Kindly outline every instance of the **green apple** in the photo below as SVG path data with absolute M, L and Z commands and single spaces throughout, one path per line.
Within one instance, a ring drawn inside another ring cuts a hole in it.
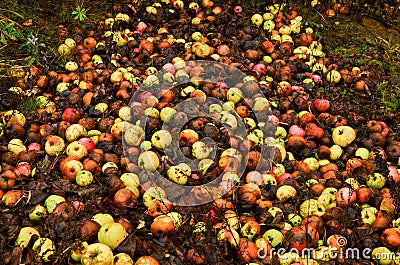
M 293 198 L 296 196 L 297 192 L 295 188 L 289 185 L 283 185 L 279 187 L 276 192 L 276 197 L 277 197 L 279 201 L 284 202 L 291 198 Z
M 207 144 L 201 141 L 196 141 L 198 142 L 193 143 L 192 148 L 192 155 L 197 159 L 203 159 L 207 158 L 210 154 L 211 150 L 210 149 L 207 145 Z
M 161 109 L 160 113 L 160 117 L 162 121 L 166 122 L 170 121 L 171 118 L 175 115 L 177 111 L 174 109 L 170 107 L 166 107 L 162 109 Z
M 356 137 L 356 133 L 354 129 L 352 127 L 348 126 L 339 126 L 335 128 L 332 133 L 332 138 L 334 143 L 342 147 L 346 147 L 347 146 L 354 141 Z
M 372 225 L 374 223 L 376 219 L 376 215 L 377 209 L 374 207 L 367 207 L 361 210 L 361 218 L 363 222 L 364 223 Z
M 230 101 L 234 102 L 235 104 L 239 102 L 242 98 L 243 97 L 242 92 L 239 88 L 233 87 L 229 89 L 227 93 L 227 100 Z
M 329 148 L 330 150 L 330 157 L 328 157 L 332 160 L 336 160 L 340 158 L 343 153 L 343 150 L 339 145 L 335 144 L 333 145 Z
M 300 226 L 302 222 L 302 217 L 300 215 L 291 213 L 291 214 L 288 215 L 288 219 L 290 223 L 294 226 Z
M 263 16 L 259 14 L 254 14 L 251 18 L 252 24 L 256 25 L 257 27 L 261 26 L 261 25 L 263 22 Z
M 95 243 L 90 245 L 83 251 L 83 253 L 81 259 L 81 264 L 84 265 L 113 265 L 114 258 L 112 250 L 107 245 L 100 243 Z
M 124 253 L 118 253 L 118 254 L 114 256 L 114 264 L 112 265 L 133 265 L 134 263 L 132 259 L 128 254 Z
M 326 211 L 324 206 L 319 202 L 315 199 L 311 199 L 304 201 L 300 206 L 300 215 L 304 218 L 310 215 L 316 214 L 316 215 L 320 216 L 324 215 Z
M 138 160 L 138 164 L 141 169 L 151 171 L 155 171 L 158 167 L 160 165 L 160 161 L 158 156 L 155 152 L 151 151 L 143 151 L 139 156 Z
M 80 186 L 86 186 L 92 183 L 93 179 L 93 175 L 90 171 L 86 170 L 81 170 L 76 176 L 76 183 Z
M 120 178 L 122 180 L 125 187 L 130 186 L 134 187 L 138 187 L 140 184 L 140 182 L 139 178 L 136 174 L 132 173 L 123 173 Z
M 282 233 L 279 231 L 275 229 L 269 229 L 263 234 L 263 238 L 267 239 L 270 243 L 272 247 L 274 247 L 282 243 L 284 237 Z
M 97 213 L 90 219 L 95 221 L 101 226 L 103 226 L 107 224 L 115 222 L 114 221 L 114 219 L 110 214 L 106 213 Z
M 24 144 L 21 139 L 12 139 L 8 144 L 8 151 L 9 151 L 15 154 L 19 154 L 20 152 L 28 150 Z
M 367 186 L 371 188 L 375 188 L 380 189 L 384 187 L 385 185 L 385 178 L 382 174 L 374 172 L 373 175 L 369 175 L 366 182 Z
M 367 160 L 369 156 L 369 150 L 363 147 L 359 148 L 358 148 L 355 153 L 355 156 L 358 157 L 359 157 L 364 160 Z
M 41 205 L 35 205 L 29 212 L 29 219 L 32 221 L 39 221 L 41 220 L 43 216 L 47 214 L 47 211 L 45 207 Z
M 109 246 L 112 250 L 118 247 L 118 246 L 127 236 L 128 235 L 124 227 L 119 223 L 109 223 L 104 225 L 99 229 L 98 236 L 98 241 L 103 244 Z
M 283 213 L 283 210 L 278 207 L 272 206 L 274 207 L 270 207 L 268 210 L 268 214 L 269 212 L 274 218 L 278 212 Z
M 78 245 L 80 246 L 78 247 L 72 251 L 71 256 L 71 257 L 74 261 L 79 263 L 81 262 L 82 254 L 87 248 L 88 247 L 88 243 L 85 241 Z
M 372 254 L 372 258 L 377 261 L 380 265 L 391 265 L 394 259 L 395 254 L 386 247 L 377 247 L 373 249 Z
M 58 204 L 66 201 L 64 197 L 57 195 L 51 195 L 45 200 L 44 204 L 45 208 L 46 206 L 47 212 L 51 214 L 54 210 L 57 205 Z
M 18 236 L 15 242 L 15 246 L 20 246 L 22 248 L 28 247 L 27 246 L 33 235 L 38 235 L 36 236 L 40 237 L 40 235 L 38 231 L 35 228 L 31 227 L 24 227 L 22 228 L 21 228 Z
M 322 193 L 318 198 L 318 202 L 322 205 L 324 206 L 327 211 L 332 208 L 335 207 L 336 207 L 336 201 L 335 194 L 327 193 Z
M 40 239 L 36 240 L 32 248 L 36 253 L 37 257 L 41 260 L 48 262 L 50 261 L 50 256 L 54 255 L 56 250 L 55 247 L 54 243 L 51 239 L 47 238 L 38 238 Z

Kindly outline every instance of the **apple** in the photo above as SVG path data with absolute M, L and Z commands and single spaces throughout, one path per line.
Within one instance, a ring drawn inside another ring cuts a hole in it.
M 35 228 L 31 227 L 25 227 L 21 228 L 15 243 L 16 246 L 20 246 L 22 248 L 26 248 L 30 241 L 32 236 L 35 235 L 39 237 L 40 237 L 40 235 L 38 231 Z
M 172 137 L 171 133 L 166 130 L 159 130 L 154 133 L 151 138 L 151 144 L 157 148 L 159 149 L 163 149 L 171 145 L 172 143 Z
M 92 243 L 94 244 L 90 244 L 87 248 L 82 251 L 81 262 L 82 265 L 113 265 L 114 258 L 112 250 L 107 245 L 100 243 Z
M 338 206 L 348 206 L 352 203 L 356 201 L 357 197 L 356 195 L 356 191 L 354 189 L 347 187 L 343 187 L 345 188 L 340 188 L 337 192 L 335 196 L 336 198 L 336 202 Z
M 211 150 L 210 149 L 207 145 L 207 144 L 201 141 L 196 141 L 192 146 L 192 155 L 197 159 L 203 159 L 207 158 L 210 154 Z
M 134 173 L 123 173 L 120 178 L 124 184 L 125 187 L 139 187 L 140 181 L 138 175 L 137 175 Z
M 181 163 L 176 166 L 172 166 L 168 169 L 167 174 L 170 180 L 171 180 L 180 185 L 184 185 L 187 183 L 188 177 L 192 176 L 191 175 L 191 171 L 190 167 L 186 164 L 185 163 Z
M 330 104 L 329 100 L 325 99 L 315 99 L 313 103 L 315 107 L 317 110 L 317 111 L 321 112 L 325 112 L 329 109 L 330 105 Z
M 83 170 L 83 165 L 80 161 L 76 160 L 70 160 L 66 162 L 65 163 L 62 168 L 61 171 L 64 178 L 64 179 L 75 180 L 78 173 Z
M 101 243 L 106 245 L 112 249 L 112 250 L 118 247 L 118 246 L 127 236 L 128 235 L 123 225 L 119 223 L 109 223 L 102 226 L 101 227 L 98 233 L 98 241 Z
M 138 158 L 138 165 L 141 169 L 149 171 L 154 171 L 158 168 L 160 164 L 160 160 L 158 156 L 155 152 L 151 151 L 145 151 L 141 153 Z
M 45 207 L 41 205 L 37 204 L 39 205 L 35 205 L 29 212 L 29 218 L 31 221 L 35 221 L 39 222 L 42 218 L 43 216 L 47 214 L 47 211 Z
M 32 248 L 36 253 L 37 256 L 39 256 L 39 259 L 44 261 L 45 262 L 49 262 L 50 260 L 50 256 L 54 255 L 56 251 L 54 243 L 51 239 L 47 238 L 40 238 L 36 240 Z
M 259 224 L 255 221 L 249 220 L 251 221 L 246 222 L 241 228 L 241 234 L 245 237 L 250 240 L 253 240 L 255 236 L 257 236 L 260 232 L 261 229 Z
M 340 158 L 343 153 L 343 150 L 339 145 L 335 144 L 333 145 L 328 149 L 330 150 L 329 159 L 334 160 L 336 160 Z
M 134 264 L 132 259 L 128 254 L 124 253 L 118 253 L 118 254 L 114 256 L 114 264 L 112 265 L 127 265 Z
M 254 14 L 251 18 L 252 24 L 256 25 L 257 27 L 261 26 L 261 25 L 263 22 L 263 16 L 259 14 Z
M 145 206 L 149 208 L 156 200 L 166 199 L 167 197 L 165 190 L 158 186 L 151 186 L 146 188 L 143 194 L 143 202 Z M 142 185 L 142 189 L 143 187 L 145 185 Z
M 232 102 L 236 104 L 237 103 L 241 100 L 243 96 L 242 92 L 239 88 L 235 87 L 231 87 L 227 92 L 227 100 Z
M 224 240 L 228 241 L 231 245 L 235 247 L 238 246 L 240 239 L 240 237 L 237 231 L 233 229 L 229 228 L 224 228 L 220 230 L 217 235 L 217 240 L 220 241 L 224 241 Z
M 320 216 L 324 215 L 326 211 L 324 206 L 319 202 L 315 199 L 309 199 L 305 201 L 300 205 L 300 214 L 302 218 L 304 218 L 310 215 L 314 215 L 315 214 L 319 216 Z
M 262 237 L 266 239 L 270 242 L 271 246 L 274 247 L 282 243 L 284 237 L 282 233 L 278 230 L 274 229 L 269 229 L 264 233 Z
M 363 222 L 363 223 L 370 224 L 372 226 L 376 219 L 376 214 L 378 210 L 374 207 L 367 207 L 361 210 L 361 218 Z
M 369 156 L 369 150 L 363 147 L 359 148 L 358 148 L 355 153 L 355 156 L 358 157 L 359 157 L 364 160 L 367 160 Z
M 327 211 L 332 208 L 335 207 L 336 207 L 336 201 L 335 194 L 326 193 L 322 193 L 318 198 L 318 202 L 322 204 L 325 208 Z
M 395 254 L 386 247 L 382 247 L 384 246 L 380 247 L 377 247 L 373 249 L 372 254 L 372 258 L 377 261 L 380 265 L 391 265 L 393 262 L 395 255 Z
M 27 149 L 22 141 L 23 140 L 17 139 L 13 139 L 9 141 L 8 146 L 8 151 L 9 151 L 15 154 L 18 154 L 23 151 L 26 151 Z
M 289 185 L 283 185 L 279 187 L 276 192 L 276 196 L 280 202 L 284 202 L 288 200 L 289 199 L 293 198 L 296 196 L 297 192 L 295 188 Z
M 385 177 L 381 174 L 376 172 L 371 175 L 368 175 L 368 177 L 366 183 L 369 188 L 373 188 L 380 189 L 384 187 L 385 185 Z
M 337 145 L 342 146 L 340 147 L 345 147 L 347 146 L 354 141 L 356 137 L 356 133 L 354 129 L 352 127 L 348 126 L 339 126 L 333 129 L 332 136 L 333 142 Z
M 54 194 L 46 198 L 46 199 L 44 203 L 45 208 L 46 206 L 47 212 L 51 214 L 59 203 L 64 202 L 66 201 L 64 197 L 58 195 L 54 195 Z
M 76 262 L 80 263 L 81 261 L 83 251 L 87 250 L 88 244 L 85 240 L 84 242 L 80 243 L 79 246 L 78 246 L 72 251 L 71 256 L 72 260 L 74 260 Z
M 36 142 L 33 142 L 29 144 L 28 147 L 28 152 L 31 151 L 36 152 L 40 152 L 42 148 L 40 144 Z
M 302 224 L 302 220 L 303 220 L 301 216 L 297 214 L 291 213 L 288 215 L 288 219 L 290 223 L 294 226 L 300 226 Z
M 75 141 L 77 138 L 88 135 L 86 130 L 82 125 L 78 124 L 72 124 L 66 129 L 65 134 L 66 140 L 69 142 Z
M 68 156 L 72 156 L 77 158 L 80 159 L 88 155 L 88 151 L 83 143 L 82 143 L 78 141 L 73 141 L 68 145 L 66 149 L 66 153 Z
M 110 214 L 104 213 L 100 213 L 96 214 L 90 219 L 96 222 L 101 226 L 103 226 L 110 223 L 114 223 L 114 219 Z
M 159 265 L 160 263 L 154 258 L 150 256 L 143 256 L 141 257 L 136 261 L 134 265 Z
M 81 113 L 75 108 L 66 108 L 62 114 L 62 120 L 71 123 L 77 123 L 81 117 Z
M 58 155 L 64 150 L 65 146 L 64 140 L 60 137 L 55 135 L 48 135 L 50 136 L 46 137 L 45 149 L 46 153 L 50 156 L 54 156 Z
M 174 115 L 175 115 L 177 111 L 174 109 L 170 107 L 163 107 L 165 108 L 161 109 L 160 114 L 159 113 L 160 119 L 164 122 L 169 122 Z
M 326 78 L 327 76 L 327 81 L 331 83 L 333 82 L 334 83 L 339 83 L 340 79 L 341 79 L 341 75 L 338 71 L 334 70 L 330 70 L 332 71 L 328 72 Z
M 78 140 L 78 141 L 83 144 L 86 148 L 87 151 L 90 152 L 95 149 L 95 144 L 91 138 L 85 137 Z
M 130 146 L 139 146 L 141 142 L 145 139 L 145 133 L 143 129 L 140 126 L 134 125 L 133 126 L 125 130 L 124 129 L 123 136 L 124 142 Z
M 80 186 L 86 186 L 91 184 L 93 180 L 93 176 L 91 172 L 86 170 L 82 170 L 78 172 L 75 179 L 77 184 Z
M 400 232 L 395 228 L 386 228 L 381 235 L 381 237 L 380 237 L 383 244 L 385 246 L 391 249 L 395 249 L 397 250 L 400 246 Z
M 389 177 L 396 183 L 400 182 L 400 173 L 398 169 L 396 169 L 396 167 L 392 165 L 390 165 L 388 166 L 389 172 Z
M 16 175 L 19 179 L 22 176 L 28 177 L 29 176 L 32 174 L 32 169 L 29 163 L 25 162 L 20 162 L 14 169 L 15 176 Z

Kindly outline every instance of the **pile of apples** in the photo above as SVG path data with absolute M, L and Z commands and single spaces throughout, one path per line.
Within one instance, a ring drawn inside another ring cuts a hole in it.
M 47 71 L 31 65 L 26 79 L 19 79 L 9 91 L 20 96 L 34 95 L 38 109 L 25 113 L 15 108 L 16 102 L 11 98 L 0 101 L 5 111 L 0 112 L 1 142 L 0 192 L 2 224 L 8 236 L 0 245 L 5 264 L 11 264 L 18 257 L 22 263 L 81 264 L 85 265 L 194 263 L 199 264 L 215 264 L 221 260 L 237 264 L 317 264 L 322 261 L 344 262 L 344 257 L 334 254 L 347 248 L 371 248 L 371 258 L 383 265 L 398 262 L 394 259 L 378 259 L 382 253 L 395 257 L 400 246 L 400 218 L 397 212 L 396 188 L 400 180 L 400 141 L 391 130 L 389 121 L 366 119 L 355 113 L 336 112 L 335 103 L 323 97 L 323 86 L 344 86 L 362 94 L 373 80 L 365 68 L 336 60 L 327 56 L 296 8 L 272 4 L 254 15 L 238 5 L 224 4 L 218 5 L 209 0 L 188 3 L 180 0 L 164 1 L 140 7 L 114 5 L 114 13 L 98 24 L 97 33 L 74 29 L 63 39 L 57 51 L 66 60 L 64 72 Z M 188 159 L 198 161 L 196 171 L 189 162 L 174 164 L 164 149 L 175 146 Z M 229 76 L 240 70 L 244 75 L 218 80 L 209 79 L 207 69 L 200 60 L 215 62 L 220 75 Z M 279 248 L 301 250 L 313 247 L 315 254 L 306 257 L 276 252 Z M 189 193 L 184 194 L 157 183 L 154 174 L 163 176 L 162 181 L 186 187 Z M 172 120 L 185 124 L 180 128 L 162 126 Z M 200 186 L 219 177 L 221 181 L 216 187 Z M 178 109 L 179 103 L 191 100 L 194 104 Z M 217 98 L 219 102 L 210 104 L 208 98 Z M 178 196 L 189 196 L 177 203 Z M 214 140 L 213 146 L 205 138 Z M 204 205 L 197 202 L 208 199 Z M 189 119 L 193 113 L 199 117 Z

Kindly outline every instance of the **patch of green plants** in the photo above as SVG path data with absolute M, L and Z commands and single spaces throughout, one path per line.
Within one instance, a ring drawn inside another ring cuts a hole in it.
M 36 110 L 41 108 L 40 102 L 39 102 L 33 97 L 24 97 L 21 101 L 20 107 L 23 112 L 28 112 Z
M 10 21 L 6 19 L 2 19 L 1 21 L 0 19 L 0 46 L 5 45 L 9 43 L 11 41 L 17 41 L 23 39 L 23 32 L 16 27 L 16 23 L 12 21 Z
M 400 108 L 400 86 L 397 86 L 392 84 L 385 80 L 385 81 L 380 82 L 377 87 L 377 91 L 381 101 L 385 106 L 387 110 L 392 111 L 396 110 Z

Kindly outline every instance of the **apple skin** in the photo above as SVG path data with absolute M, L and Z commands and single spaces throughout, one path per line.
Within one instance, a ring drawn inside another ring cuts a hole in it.
M 35 235 L 39 237 L 40 237 L 40 235 L 38 231 L 35 228 L 31 227 L 22 227 L 20 231 L 18 236 L 14 244 L 23 248 L 27 247 L 32 236 Z
M 88 155 L 88 151 L 85 146 L 85 145 L 78 141 L 74 141 L 69 144 L 66 149 L 66 154 L 69 156 L 73 156 L 78 158 L 79 159 L 80 159 Z
M 51 156 L 55 156 L 62 152 L 65 147 L 65 145 L 64 140 L 60 137 L 55 135 L 51 135 L 47 137 L 46 136 L 45 150 L 47 154 Z
M 154 258 L 150 256 L 143 256 L 141 257 L 136 261 L 134 265 L 159 265 L 160 263 Z
M 32 221 L 37 221 L 37 222 L 41 220 L 43 216 L 47 214 L 47 211 L 45 207 L 41 205 L 35 205 L 29 212 L 29 219 Z
M 81 162 L 77 160 L 70 160 L 65 163 L 62 169 L 62 174 L 64 179 L 73 180 L 75 180 L 78 173 L 83 170 L 83 166 Z
M 111 248 L 112 250 L 118 247 L 118 246 L 127 236 L 128 235 L 124 227 L 119 223 L 109 223 L 101 227 L 98 233 L 98 240 L 99 242 L 104 244 Z
M 112 265 L 113 263 L 114 258 L 112 250 L 107 245 L 100 243 L 94 243 L 89 245 L 85 250 L 84 248 L 81 258 L 81 264 L 84 265 Z
M 90 152 L 95 149 L 95 145 L 92 139 L 87 137 L 85 137 L 78 140 L 78 141 L 83 144 L 86 148 L 88 152 Z
M 50 256 L 54 255 L 56 250 L 55 247 L 54 243 L 51 239 L 47 238 L 38 238 L 40 239 L 36 240 L 32 248 L 34 251 L 39 252 L 35 255 L 39 256 L 40 259 L 46 262 L 49 262 L 50 260 Z
M 325 99 L 315 99 L 313 103 L 315 107 L 317 110 L 317 111 L 321 112 L 325 112 L 329 109 L 330 105 L 330 104 L 329 100 Z
M 72 123 L 77 123 L 81 117 L 81 113 L 76 109 L 74 108 L 68 108 L 66 109 L 65 109 L 62 115 L 62 120 L 65 121 Z

